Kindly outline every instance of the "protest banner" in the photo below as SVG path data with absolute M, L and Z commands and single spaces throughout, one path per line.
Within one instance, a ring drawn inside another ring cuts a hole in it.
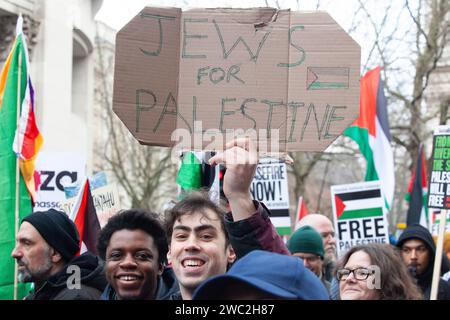
M 371 181 L 369 182 L 358 183 L 343 185 L 336 185 L 331 187 L 331 191 L 333 214 L 335 229 L 337 236 L 337 247 L 338 255 L 340 256 L 353 246 L 371 243 L 389 243 L 388 230 L 388 223 L 386 215 L 385 202 L 382 193 L 380 181 Z
M 434 132 L 432 158 L 432 167 L 430 176 L 428 199 L 428 208 L 441 209 L 436 249 L 434 264 L 432 284 L 430 300 L 437 300 L 438 288 L 442 259 L 443 244 L 446 225 L 448 210 L 450 207 L 450 126 L 438 126 Z
M 36 162 L 36 184 L 38 187 L 34 209 L 34 211 L 43 211 L 53 208 L 58 209 L 60 201 L 65 201 L 65 196 L 64 187 L 70 184 L 77 182 L 85 176 L 86 157 L 84 154 L 65 152 L 40 152 Z
M 430 210 L 429 213 L 431 217 L 430 227 L 431 234 L 436 237 L 438 236 L 439 226 L 440 225 L 441 213 L 440 211 L 434 211 Z M 445 229 L 445 232 L 450 232 L 450 213 L 447 209 L 447 217 Z
M 322 151 L 336 139 L 359 115 L 360 46 L 325 12 L 298 12 L 268 8 L 238 9 L 194 9 L 182 12 L 179 8 L 160 8 L 146 7 L 117 33 L 116 41 L 113 110 L 140 143 L 149 145 L 172 146 L 194 150 L 220 150 L 225 142 L 248 131 L 256 132 L 259 150 L 276 151 Z
M 256 169 L 255 176 L 250 187 L 250 189 L 253 199 L 262 202 L 270 209 L 271 215 L 271 220 L 278 232 L 282 235 L 289 235 L 291 232 L 291 222 L 289 212 L 289 200 L 288 181 L 286 164 L 275 159 L 266 158 L 261 160 Z
M 94 204 L 99 222 L 102 228 L 107 223 L 108 219 L 117 213 L 121 209 L 120 199 L 117 187 L 115 184 L 108 184 L 108 185 L 97 188 L 91 191 Z M 60 202 L 60 209 L 69 214 L 74 206 L 77 199 L 76 197 L 72 197 L 72 198 L 64 200 Z
M 440 126 L 436 129 L 433 141 L 432 164 L 430 179 L 428 198 L 428 207 L 436 209 L 450 209 L 450 126 Z
M 97 188 L 105 186 L 108 184 L 108 180 L 106 172 L 101 171 L 101 172 L 96 173 L 93 177 L 89 177 L 89 181 L 90 187 L 93 190 L 97 189 Z M 81 188 L 84 187 L 84 182 L 86 181 L 77 181 L 77 182 L 67 185 L 64 186 L 64 190 L 66 198 L 67 199 L 69 199 L 78 195 Z

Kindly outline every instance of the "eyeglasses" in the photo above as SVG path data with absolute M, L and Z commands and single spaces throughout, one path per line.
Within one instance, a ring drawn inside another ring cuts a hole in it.
M 304 256 L 306 257 L 299 256 L 297 257 L 309 263 L 314 263 L 320 259 L 320 256 L 316 255 L 312 255 L 314 256 Z
M 344 268 L 337 270 L 337 277 L 338 281 L 344 281 L 349 277 L 352 272 L 353 274 L 355 279 L 358 280 L 366 280 L 370 275 L 374 274 L 374 270 L 366 269 L 368 268 L 358 267 L 360 268 L 350 269 Z

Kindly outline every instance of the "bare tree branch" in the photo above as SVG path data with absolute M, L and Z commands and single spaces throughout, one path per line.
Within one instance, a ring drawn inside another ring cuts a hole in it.
M 419 32 L 417 35 L 417 41 L 416 45 L 418 50 L 420 50 L 420 43 L 419 39 L 421 34 L 425 39 L 425 41 L 428 48 L 431 49 L 431 45 L 427 35 L 422 28 L 422 26 L 420 21 L 420 17 L 421 1 L 418 2 L 418 19 L 415 17 L 411 10 L 409 6 L 409 1 L 405 0 L 405 5 L 413 21 L 416 25 Z

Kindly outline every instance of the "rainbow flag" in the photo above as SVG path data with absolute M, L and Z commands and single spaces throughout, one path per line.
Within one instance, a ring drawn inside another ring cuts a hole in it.
M 26 41 L 23 34 L 22 25 L 22 18 L 20 15 L 18 22 L 16 32 L 16 41 L 18 46 L 18 50 L 22 50 L 22 54 L 25 58 L 25 64 L 22 68 L 22 72 L 25 76 L 26 82 L 25 87 L 20 90 L 25 92 L 22 100 L 19 124 L 16 129 L 13 145 L 13 149 L 20 160 L 20 169 L 29 193 L 34 204 L 36 193 L 36 187 L 34 177 L 35 160 L 40 149 L 43 143 L 43 138 L 36 124 L 34 109 L 34 91 L 31 80 L 30 73 L 30 66 Z
M 380 66 L 368 71 L 361 79 L 360 84 L 361 89 L 360 100 L 360 116 L 352 125 L 344 131 L 344 134 L 353 139 L 359 146 L 361 152 L 367 161 L 367 168 L 365 181 L 380 180 L 387 207 L 391 208 L 394 195 L 395 181 L 393 152 L 390 144 L 391 138 L 388 119 L 387 106 L 387 101 L 384 92 L 383 82 L 380 77 Z
M 15 244 L 15 213 L 16 191 L 16 162 L 18 157 L 21 173 L 19 187 L 19 220 L 32 212 L 32 203 L 35 192 L 34 179 L 34 161 L 42 143 L 42 138 L 36 126 L 34 116 L 34 109 L 33 90 L 30 78 L 28 53 L 25 39 L 22 29 L 22 17 L 20 16 L 17 23 L 15 41 L 0 75 L 0 231 L 0 299 L 13 299 L 14 267 L 14 261 L 10 256 Z M 28 286 L 20 284 L 18 290 L 18 298 L 22 297 L 28 293 Z M 20 112 L 19 126 L 17 124 L 18 112 Z

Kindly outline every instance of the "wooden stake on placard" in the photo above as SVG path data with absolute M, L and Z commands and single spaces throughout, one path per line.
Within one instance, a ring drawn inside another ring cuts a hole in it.
M 441 210 L 440 216 L 440 221 L 438 235 L 438 242 L 437 240 L 435 259 L 433 274 L 431 291 L 430 300 L 437 300 L 438 289 L 441 271 L 441 267 L 443 250 L 443 246 L 445 230 L 447 217 L 447 210 Z

